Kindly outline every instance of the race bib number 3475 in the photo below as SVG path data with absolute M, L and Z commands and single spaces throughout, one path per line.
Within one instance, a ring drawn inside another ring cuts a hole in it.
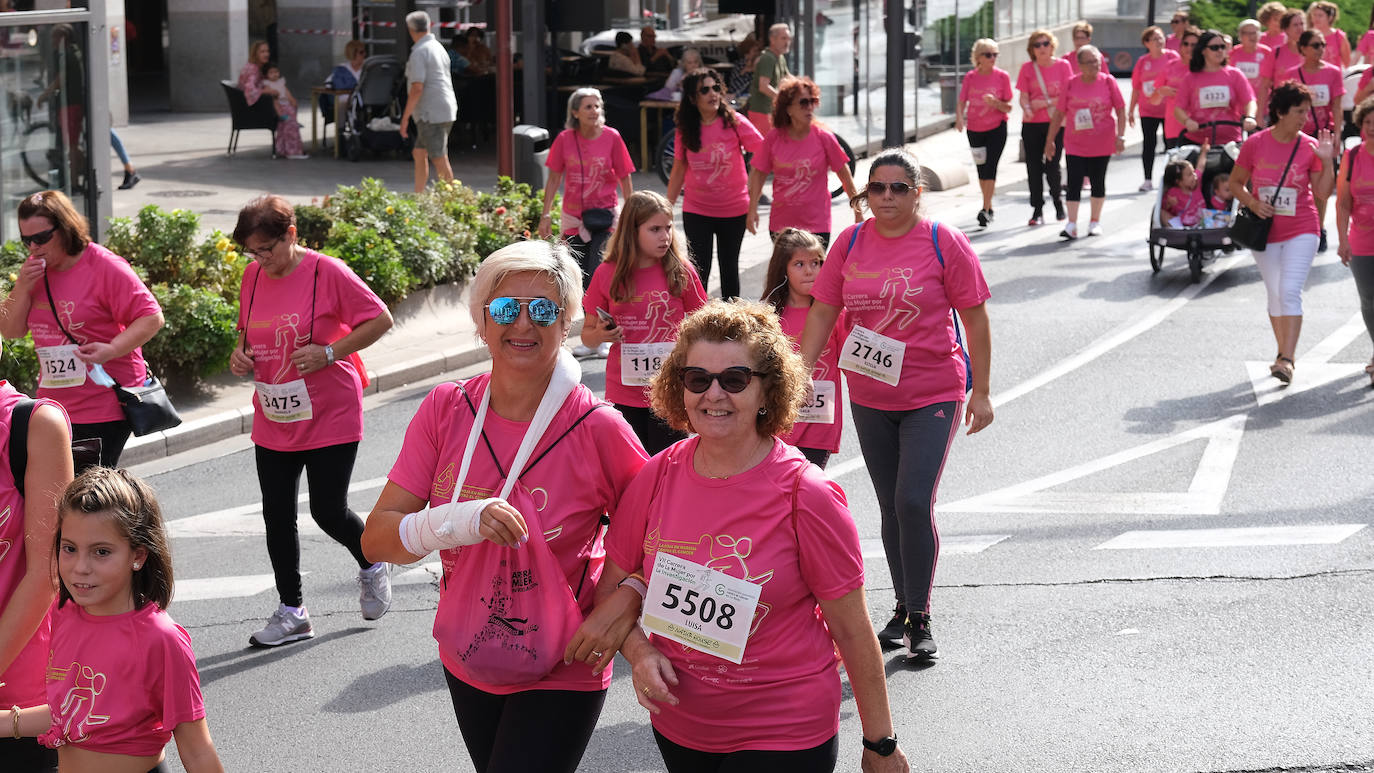
M 762 587 L 691 561 L 660 551 L 656 556 L 640 621 L 646 630 L 696 650 L 737 664 L 741 663 Z

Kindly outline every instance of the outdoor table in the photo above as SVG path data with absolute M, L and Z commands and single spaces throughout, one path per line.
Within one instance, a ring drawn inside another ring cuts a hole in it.
M 311 153 L 318 152 L 318 132 L 319 100 L 321 95 L 327 94 L 333 98 L 350 95 L 354 89 L 338 89 L 325 86 L 312 86 L 311 91 L 311 134 L 312 138 Z M 335 158 L 340 158 L 340 147 L 342 112 L 336 101 L 335 110 L 335 140 L 333 153 Z
M 651 168 L 650 163 L 652 159 L 652 151 L 649 141 L 647 116 L 650 109 L 655 111 L 660 135 L 662 131 L 662 110 L 675 109 L 680 105 L 678 101 L 658 100 L 644 100 L 639 102 L 641 117 L 641 171 L 646 171 Z

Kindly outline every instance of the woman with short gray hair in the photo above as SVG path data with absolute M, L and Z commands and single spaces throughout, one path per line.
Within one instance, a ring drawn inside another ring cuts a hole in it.
M 472 284 L 472 316 L 491 356 L 491 373 L 439 385 L 426 397 L 409 426 L 399 455 L 363 533 L 364 551 L 377 559 L 413 564 L 438 549 L 443 569 L 434 632 L 458 724 L 477 771 L 575 771 L 598 720 L 611 680 L 611 661 L 635 618 L 622 612 L 640 601 L 634 591 L 598 582 L 603 568 L 602 517 L 615 514 L 622 493 L 647 457 L 622 415 L 578 382 L 581 371 L 562 347 L 583 294 L 577 267 L 566 246 L 528 240 L 499 249 L 482 263 Z M 587 620 L 598 600 L 605 610 Z

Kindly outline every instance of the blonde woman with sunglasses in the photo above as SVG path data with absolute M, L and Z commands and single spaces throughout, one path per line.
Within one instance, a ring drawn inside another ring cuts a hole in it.
M 956 131 L 967 131 L 968 140 L 977 170 L 982 197 L 982 207 L 976 217 L 981 227 L 987 227 L 993 218 L 992 200 L 996 182 L 997 167 L 1006 143 L 1008 114 L 1011 110 L 1012 91 L 1009 73 L 995 66 L 999 52 L 996 41 L 984 37 L 973 44 L 970 58 L 975 69 L 964 76 L 956 107 Z

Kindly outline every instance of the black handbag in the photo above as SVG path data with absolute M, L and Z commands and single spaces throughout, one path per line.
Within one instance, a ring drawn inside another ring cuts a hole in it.
M 144 386 L 124 387 L 115 382 L 112 388 L 134 435 L 141 436 L 173 428 L 181 424 L 182 420 L 168 398 L 161 382 L 149 372 Z M 56 314 L 57 308 L 45 273 L 45 290 L 59 328 L 72 344 L 78 344 L 65 328 Z
M 1233 244 L 1254 251 L 1264 251 L 1267 247 L 1268 238 L 1274 217 L 1262 218 L 1243 206 L 1238 209 L 1237 214 L 1229 230 L 1229 236 Z M 1293 150 L 1282 174 L 1269 201 L 1272 206 L 1282 188 L 1301 142 L 1301 137 L 1295 138 Z
M 599 233 L 608 231 L 612 228 L 614 221 L 614 212 L 608 208 L 589 208 L 581 211 L 579 218 L 589 237 Z M 582 156 L 580 148 L 580 140 L 575 132 L 574 139 L 578 153 L 580 165 L 582 161 Z M 584 187 L 580 194 L 585 194 L 585 179 Z M 584 240 L 590 242 L 591 238 Z M 580 131 L 575 128 L 574 132 Z M 585 164 L 582 165 L 585 170 Z

